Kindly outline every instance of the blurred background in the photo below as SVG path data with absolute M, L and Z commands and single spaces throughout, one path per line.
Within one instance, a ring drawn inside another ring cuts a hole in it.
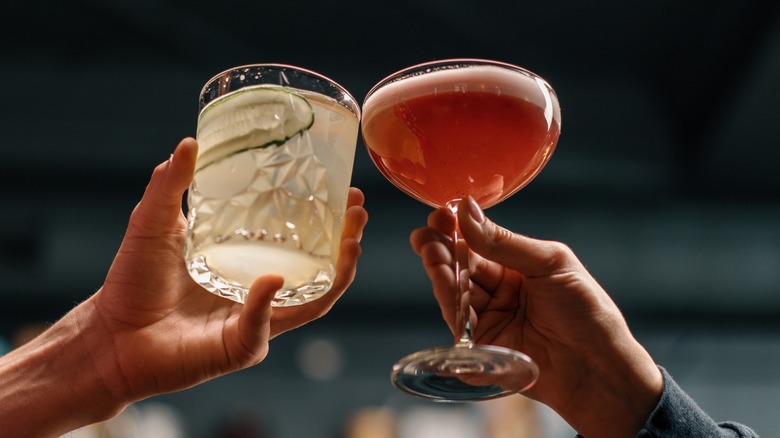
M 545 77 L 556 90 L 562 106 L 562 135 L 551 162 L 532 184 L 487 214 L 506 227 L 536 237 L 567 242 L 621 307 L 635 332 L 653 355 L 714 418 L 747 423 L 763 436 L 774 436 L 780 399 L 780 173 L 780 2 L 756 0 L 618 2 L 454 0 L 291 2 L 216 2 L 196 0 L 78 0 L 40 4 L 16 1 L 5 5 L 0 32 L 0 65 L 2 141 L 0 223 L 0 351 L 12 348 L 98 289 L 154 166 L 167 158 L 180 138 L 195 134 L 198 92 L 209 77 L 231 66 L 260 62 L 288 63 L 315 70 L 343 84 L 360 102 L 373 84 L 394 71 L 423 61 L 454 57 L 490 58 L 521 65 Z M 180 393 L 157 397 L 132 407 L 113 423 L 72 435 L 171 437 L 383 437 L 394 430 L 398 437 L 570 437 L 574 434 L 554 413 L 521 397 L 477 405 L 433 405 L 400 394 L 389 385 L 389 368 L 396 359 L 417 349 L 451 342 L 421 266 L 406 242 L 411 229 L 423 225 L 429 209 L 400 193 L 378 173 L 359 143 L 352 183 L 365 191 L 370 220 L 356 282 L 328 317 L 272 341 L 270 357 L 261 365 Z

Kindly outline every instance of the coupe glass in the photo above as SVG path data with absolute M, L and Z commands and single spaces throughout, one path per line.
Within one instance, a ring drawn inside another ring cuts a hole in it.
M 483 209 L 495 205 L 525 186 L 539 173 L 552 154 L 560 133 L 560 111 L 556 94 L 547 82 L 535 74 L 520 67 L 495 61 L 474 59 L 453 59 L 426 63 L 404 69 L 382 80 L 369 91 L 363 105 L 362 134 L 370 156 L 383 175 L 397 187 L 414 198 L 435 208 L 446 207 L 456 213 L 459 201 L 470 195 Z M 537 380 L 539 371 L 532 359 L 523 353 L 497 346 L 474 344 L 469 318 L 469 306 L 459 304 L 456 338 L 453 346 L 428 349 L 408 355 L 393 366 L 392 381 L 399 389 L 415 395 L 439 401 L 462 401 L 491 399 L 530 388 Z M 469 303 L 468 248 L 459 244 L 455 246 L 454 269 L 461 296 L 455 303 Z M 451 241 L 458 242 L 457 226 Z

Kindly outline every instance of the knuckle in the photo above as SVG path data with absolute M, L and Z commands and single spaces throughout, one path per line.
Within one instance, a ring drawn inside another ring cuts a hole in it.
M 489 238 L 489 243 L 490 249 L 494 249 L 501 246 L 505 245 L 510 242 L 513 237 L 513 233 L 509 230 L 500 226 L 493 224 L 492 228 L 488 234 Z
M 546 256 L 548 268 L 548 272 L 554 272 L 566 270 L 572 265 L 572 261 L 576 258 L 572 249 L 567 244 L 556 241 L 545 242 L 547 255 Z

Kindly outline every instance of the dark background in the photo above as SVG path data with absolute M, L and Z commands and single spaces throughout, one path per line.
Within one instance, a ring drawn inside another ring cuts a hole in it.
M 127 0 L 79 0 L 42 4 L 18 1 L 5 5 L 0 27 L 0 132 L 2 136 L 0 233 L 0 328 L 8 337 L 26 323 L 52 320 L 98 289 L 122 236 L 129 213 L 141 195 L 153 167 L 166 159 L 182 136 L 194 135 L 199 88 L 214 74 L 231 66 L 260 62 L 289 63 L 317 71 L 346 86 L 360 102 L 374 83 L 398 69 L 429 60 L 453 57 L 490 58 L 521 65 L 545 77 L 556 90 L 562 106 L 562 135 L 552 160 L 539 177 L 524 190 L 486 213 L 501 224 L 528 235 L 567 242 L 614 298 L 648 344 L 684 333 L 740 333 L 750 341 L 780 334 L 780 147 L 780 3 L 772 1 L 671 1 L 636 2 L 405 0 L 390 2 L 234 2 Z M 447 340 L 423 270 L 406 242 L 411 229 L 424 224 L 428 209 L 390 186 L 375 169 L 360 142 L 352 182 L 366 192 L 370 220 L 356 282 L 329 317 L 278 341 L 280 352 L 330 329 L 335 338 L 361 349 L 350 333 L 397 343 L 396 350 L 357 355 L 370 361 L 376 390 L 388 395 L 384 354 L 402 354 L 427 345 L 413 334 Z M 780 377 L 755 372 L 755 364 L 779 361 L 780 353 L 723 372 L 727 388 L 747 374 L 776 383 Z M 723 363 L 722 339 L 710 338 L 714 360 L 696 364 Z M 683 370 L 690 363 L 671 353 L 663 357 Z M 780 401 L 780 383 L 760 405 Z M 310 388 L 291 370 L 289 385 Z M 369 398 L 351 405 L 377 403 Z

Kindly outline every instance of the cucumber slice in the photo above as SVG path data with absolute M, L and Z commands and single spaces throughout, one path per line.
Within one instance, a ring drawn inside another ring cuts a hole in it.
M 286 88 L 259 86 L 242 89 L 217 100 L 203 110 L 198 121 L 197 139 L 200 145 L 196 167 L 198 170 L 219 160 L 245 150 L 275 146 L 283 144 L 289 139 L 309 129 L 314 124 L 314 112 L 312 106 L 305 97 Z

